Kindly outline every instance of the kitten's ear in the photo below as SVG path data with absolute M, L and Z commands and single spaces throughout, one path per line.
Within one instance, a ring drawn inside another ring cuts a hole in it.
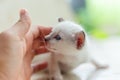
M 81 49 L 84 45 L 85 41 L 85 35 L 84 31 L 79 31 L 81 32 L 78 32 L 75 34 L 76 46 L 77 49 Z
M 61 22 L 65 20 L 62 18 L 58 18 L 58 22 Z

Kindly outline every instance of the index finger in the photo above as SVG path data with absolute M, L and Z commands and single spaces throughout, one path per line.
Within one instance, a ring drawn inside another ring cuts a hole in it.
M 39 26 L 40 33 L 46 35 L 47 35 L 51 32 L 52 28 L 53 27 L 47 27 Z
M 51 32 L 52 28 L 53 27 L 49 27 L 39 26 L 33 26 L 33 28 L 32 26 L 30 30 L 27 34 L 26 37 L 30 39 L 34 39 L 33 40 L 39 37 L 44 37 L 44 36 L 49 34 Z

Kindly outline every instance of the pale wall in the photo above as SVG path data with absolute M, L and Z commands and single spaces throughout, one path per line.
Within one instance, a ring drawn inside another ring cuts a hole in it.
M 58 16 L 59 17 L 65 17 L 63 18 L 71 20 L 73 19 L 73 15 L 72 14 L 69 6 L 66 2 L 65 0 L 0 0 L 0 16 L 1 14 L 0 19 L 0 32 L 4 30 L 14 24 L 18 19 L 18 13 L 21 8 L 25 8 L 28 9 L 29 12 L 31 16 L 33 24 L 38 24 L 42 25 L 49 26 L 56 24 Z

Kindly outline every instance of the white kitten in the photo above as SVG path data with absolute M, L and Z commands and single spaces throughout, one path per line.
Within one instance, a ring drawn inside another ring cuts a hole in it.
M 101 66 L 99 65 L 93 60 L 88 51 L 88 43 L 87 36 L 85 31 L 82 27 L 82 26 L 70 21 L 64 21 L 61 17 L 59 20 L 59 23 L 53 28 L 51 33 L 45 37 L 49 44 L 49 49 L 51 52 L 51 53 L 48 64 L 49 65 L 48 68 L 49 75 L 48 80 L 64 80 L 63 76 L 70 73 L 70 71 L 71 71 L 83 63 L 90 62 L 90 61 L 98 68 L 104 68 L 107 66 Z

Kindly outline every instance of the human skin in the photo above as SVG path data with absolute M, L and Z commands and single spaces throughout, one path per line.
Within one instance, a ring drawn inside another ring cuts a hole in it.
M 46 50 L 45 46 L 42 41 L 43 41 L 43 37 L 51 32 L 51 28 L 50 27 L 48 28 L 40 26 L 37 26 L 31 27 L 31 20 L 29 16 L 27 11 L 25 9 L 21 9 L 20 14 L 20 18 L 12 27 L 7 30 L 6 30 L 1 33 L 0 34 L 0 80 L 30 80 L 31 76 L 34 73 L 32 72 L 36 72 L 46 67 L 47 67 L 47 63 L 39 64 L 31 66 L 32 61 L 35 55 L 42 54 L 42 53 L 47 52 L 47 48 Z M 44 33 L 44 36 L 40 34 L 42 33 L 40 32 Z M 41 46 L 43 48 L 38 48 Z

